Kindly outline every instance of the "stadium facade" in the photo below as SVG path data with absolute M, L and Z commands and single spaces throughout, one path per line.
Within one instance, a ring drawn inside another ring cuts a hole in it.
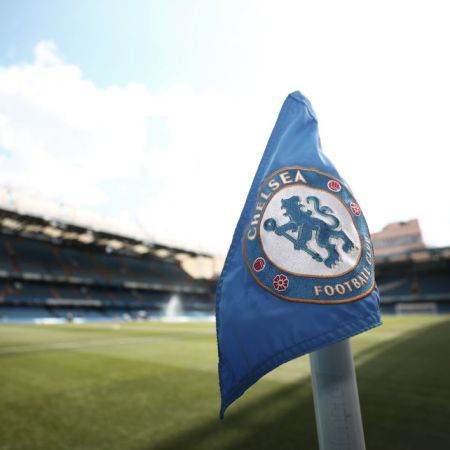
M 382 257 L 394 254 L 405 253 L 414 250 L 426 249 L 419 224 L 418 219 L 413 219 L 408 221 L 392 223 L 387 225 L 379 232 L 372 234 L 372 238 L 375 252 L 378 257 Z

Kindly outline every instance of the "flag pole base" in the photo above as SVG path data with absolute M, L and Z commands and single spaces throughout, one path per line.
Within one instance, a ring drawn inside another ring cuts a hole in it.
M 315 413 L 319 444 L 320 450 L 365 450 L 365 446 L 363 428 L 353 359 L 351 350 L 350 339 L 345 340 L 311 353 L 310 358 Z

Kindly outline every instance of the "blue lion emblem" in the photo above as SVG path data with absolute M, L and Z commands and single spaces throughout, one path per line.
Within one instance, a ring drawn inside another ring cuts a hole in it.
M 295 250 L 302 250 L 308 254 L 315 260 L 319 262 L 323 262 L 328 268 L 334 267 L 341 259 L 335 244 L 330 242 L 331 239 L 339 239 L 343 241 L 342 250 L 346 253 L 351 252 L 355 247 L 355 245 L 343 230 L 338 230 L 340 223 L 339 219 L 334 215 L 332 209 L 327 206 L 321 206 L 318 198 L 314 196 L 308 196 L 306 199 L 307 204 L 312 204 L 315 212 L 324 217 L 328 218 L 333 223 L 329 223 L 317 217 L 312 217 L 312 212 L 307 209 L 301 204 L 299 196 L 295 195 L 281 201 L 281 208 L 285 211 L 283 215 L 289 218 L 289 222 L 278 226 L 274 218 L 266 219 L 263 225 L 266 231 L 272 232 L 287 239 L 292 242 Z M 313 232 L 315 232 L 315 239 L 318 245 L 327 250 L 328 254 L 325 259 L 318 253 L 308 247 L 308 243 L 313 239 Z M 296 239 L 291 233 L 297 233 Z

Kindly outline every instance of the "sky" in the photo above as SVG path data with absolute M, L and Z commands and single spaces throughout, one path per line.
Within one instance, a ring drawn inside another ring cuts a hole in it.
M 450 245 L 449 169 L 450 69 L 448 50 L 450 31 L 445 1 L 267 1 L 145 0 L 48 1 L 0 0 L 0 184 L 66 203 L 138 226 L 153 240 L 223 256 L 227 250 L 249 188 L 282 103 L 290 91 L 299 90 L 310 99 L 317 114 L 323 149 L 350 186 L 363 210 L 371 231 L 378 231 L 389 222 L 418 218 L 428 246 Z

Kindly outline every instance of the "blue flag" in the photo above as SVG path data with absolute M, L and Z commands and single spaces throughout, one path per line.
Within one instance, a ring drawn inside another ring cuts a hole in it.
M 381 324 L 379 309 L 379 295 L 375 284 L 373 249 L 368 228 L 359 205 L 351 190 L 321 149 L 317 119 L 309 101 L 300 92 L 293 92 L 285 101 L 257 171 L 236 229 L 217 288 L 216 307 L 222 418 L 226 408 L 260 378 L 278 366 L 292 359 L 345 339 Z

